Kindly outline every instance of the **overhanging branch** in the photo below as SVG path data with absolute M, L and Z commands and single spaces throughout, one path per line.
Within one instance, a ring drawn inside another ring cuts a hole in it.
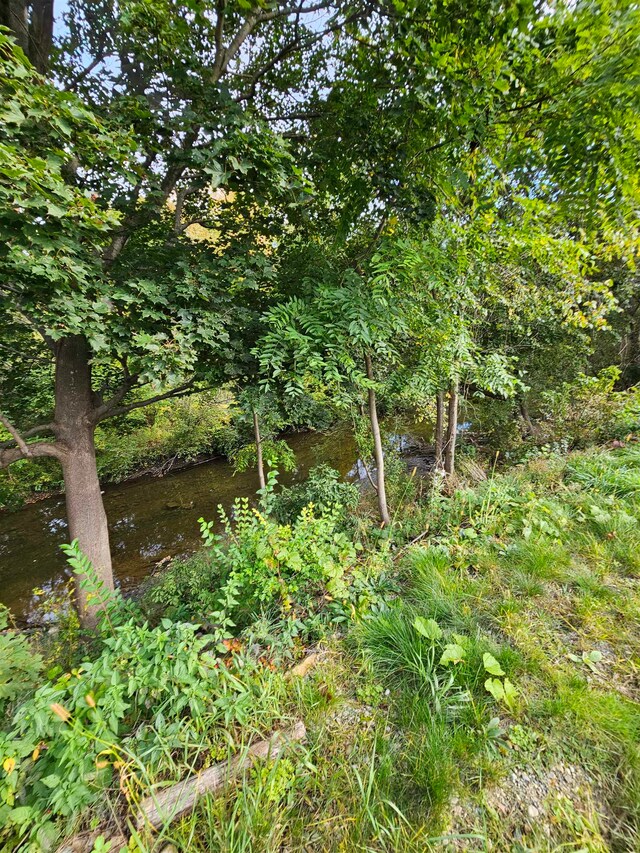
M 18 448 L 25 457 L 30 455 L 29 447 L 23 437 L 17 429 L 1 411 L 0 414 L 0 422 L 11 435 Z
M 64 456 L 64 451 L 59 445 L 48 442 L 38 442 L 27 445 L 29 451 L 26 455 L 19 447 L 5 449 L 0 451 L 0 469 L 7 467 L 15 462 L 25 458 L 52 457 L 62 460 Z
M 55 432 L 55 425 L 52 421 L 48 423 L 40 424 L 21 432 L 20 435 L 23 440 L 36 436 Z M 0 450 L 11 447 L 18 442 L 15 436 L 13 439 L 0 443 Z M 14 434 L 5 421 L 4 415 L 0 420 L 8 431 L 13 435 Z
M 126 405 L 112 408 L 102 414 L 96 419 L 96 423 L 105 419 L 126 414 L 136 409 L 141 408 L 169 399 L 180 397 L 211 390 L 217 386 L 204 387 L 195 387 L 195 379 L 190 381 L 169 391 L 163 393 L 146 399 L 141 401 L 136 401 Z
M 15 462 L 25 458 L 48 457 L 62 458 L 65 452 L 59 445 L 49 442 L 43 442 L 27 443 L 26 438 L 29 434 L 34 434 L 32 429 L 22 434 L 18 430 L 4 414 L 0 411 L 0 422 L 12 437 L 12 441 L 8 444 L 15 443 L 17 447 L 6 447 L 4 444 L 0 450 L 0 468 L 4 468 Z

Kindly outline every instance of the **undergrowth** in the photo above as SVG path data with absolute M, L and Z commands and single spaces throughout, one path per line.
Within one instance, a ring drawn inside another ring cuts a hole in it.
M 319 488 L 335 499 L 314 508 L 298 506 L 300 489 L 272 515 L 273 483 L 265 490 L 260 511 L 239 502 L 221 539 L 203 520 L 204 548 L 192 560 L 175 564 L 151 583 L 140 603 L 111 602 L 98 637 L 79 643 L 62 668 L 52 663 L 44 637 L 37 643 L 7 626 L 1 634 L 0 697 L 6 714 L 0 742 L 0 831 L 5 850 L 48 850 L 71 832 L 88 832 L 94 851 L 109 849 L 109 839 L 121 833 L 129 851 L 152 851 L 171 843 L 178 851 L 429 850 L 636 850 L 640 840 L 640 592 L 640 447 L 632 445 L 541 457 L 448 496 L 436 488 L 398 514 L 390 538 L 367 533 L 359 551 L 352 538 L 361 523 L 348 519 L 336 481 L 325 476 Z M 193 812 L 153 832 L 136 828 L 132 817 L 145 794 L 242 753 L 243 748 L 298 719 L 305 720 L 307 741 L 291 745 L 276 759 L 259 763 L 218 794 L 201 798 Z M 311 649 L 322 652 L 322 662 L 301 679 L 286 672 Z M 417 525 L 424 533 L 413 545 Z

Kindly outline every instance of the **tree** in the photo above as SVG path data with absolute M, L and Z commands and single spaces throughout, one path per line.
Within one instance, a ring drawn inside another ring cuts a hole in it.
M 348 408 L 366 393 L 377 475 L 375 484 L 381 523 L 387 526 L 390 522 L 384 475 L 384 455 L 378 417 L 377 391 L 383 387 L 382 378 L 384 369 L 397 364 L 397 339 L 404 334 L 406 323 L 400 306 L 384 279 L 377 279 L 374 272 L 360 273 L 348 266 L 342 269 L 327 258 L 323 269 L 317 270 L 315 276 L 304 281 L 302 294 L 272 308 L 265 322 L 268 331 L 259 342 L 255 351 L 266 375 L 265 388 L 274 379 L 282 384 L 286 392 L 293 396 L 302 392 L 308 377 L 314 377 L 333 393 L 337 405 Z
M 353 7 L 338 9 L 325 2 L 276 3 L 267 7 L 206 2 L 116 3 L 106 1 L 94 4 L 70 3 L 49 71 L 57 86 L 34 73 L 22 53 L 2 34 L 3 161 L 0 165 L 2 251 L 0 255 L 1 322 L 31 342 L 38 339 L 43 358 L 55 361 L 53 417 L 42 424 L 24 423 L 13 389 L 21 387 L 19 375 L 4 376 L 2 422 L 9 433 L 0 464 L 47 454 L 62 461 L 70 531 L 107 586 L 113 584 L 107 529 L 96 470 L 92 435 L 98 421 L 221 380 L 244 320 L 243 296 L 263 281 L 269 262 L 260 248 L 285 222 L 285 209 L 305 199 L 305 184 L 279 131 L 283 115 L 273 115 L 274 103 L 299 106 L 322 81 L 318 73 L 308 85 L 310 69 L 331 52 L 330 36 L 361 13 Z M 79 604 L 85 625 L 95 621 L 94 609 L 78 589 Z M 215 233 L 216 240 L 190 238 L 196 223 Z M 22 3 L 32 30 L 39 4 Z M 131 400 L 131 391 L 147 386 L 148 397 Z M 106 379 L 96 388 L 94 378 L 98 373 Z M 18 29 L 17 41 L 31 50 Z M 31 439 L 50 433 L 54 440 Z

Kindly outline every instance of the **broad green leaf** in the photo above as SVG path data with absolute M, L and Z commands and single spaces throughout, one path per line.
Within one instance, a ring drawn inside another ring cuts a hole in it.
M 439 625 L 434 619 L 417 616 L 413 622 L 413 626 L 421 635 L 430 640 L 434 641 L 442 637 L 442 631 Z
M 456 643 L 451 643 L 446 646 L 440 659 L 440 665 L 446 665 L 450 663 L 457 663 L 463 660 L 465 656 L 465 651 L 462 646 Z
M 510 709 L 513 709 L 517 695 L 517 689 L 509 679 L 505 677 L 503 684 L 504 700 L 507 705 Z
M 505 675 L 505 674 L 499 663 L 494 656 L 489 653 L 484 653 L 483 657 L 483 661 L 484 669 L 492 675 L 497 676 L 501 676 Z
M 502 682 L 496 678 L 488 678 L 484 684 L 485 688 L 494 698 L 497 702 L 503 701 L 505 697 L 505 691 Z

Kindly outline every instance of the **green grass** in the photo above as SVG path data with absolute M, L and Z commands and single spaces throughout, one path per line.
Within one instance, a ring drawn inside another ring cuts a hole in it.
M 360 850 L 633 851 L 640 847 L 640 593 L 636 581 L 640 564 L 639 506 L 640 452 L 635 448 L 618 451 L 589 451 L 561 459 L 537 460 L 449 498 L 431 499 L 431 539 L 407 550 L 400 562 L 401 593 L 358 624 L 334 649 L 333 661 L 298 686 L 299 713 L 310 722 L 310 741 L 301 772 L 282 800 L 266 802 L 262 784 L 248 778 L 243 786 L 208 804 L 180 829 L 179 850 Z M 518 692 L 511 706 L 496 701 L 485 688 L 484 654 L 491 653 Z M 457 638 L 464 644 L 464 659 L 445 668 L 439 664 L 442 648 Z M 415 628 L 418 619 L 435 619 L 443 635 L 433 642 Z M 190 839 L 204 821 L 206 843 L 189 847 Z M 365 714 L 342 718 L 339 708 L 367 710 Z M 594 651 L 602 656 L 590 667 L 583 659 Z M 255 815 L 262 810 L 271 814 L 264 827 Z M 542 792 L 529 814 L 535 784 Z M 567 771 L 573 784 L 554 783 Z
M 275 648 L 278 626 L 259 620 L 240 637 L 249 655 L 267 655 L 248 710 L 247 722 L 197 732 L 198 743 L 181 751 L 167 739 L 151 737 L 150 747 L 164 749 L 155 783 L 188 775 L 188 765 L 209 766 L 295 719 L 305 720 L 307 741 L 288 747 L 277 760 L 259 763 L 217 795 L 202 798 L 191 816 L 131 842 L 130 852 L 151 853 L 170 844 L 178 851 L 337 851 L 631 851 L 640 849 L 640 500 L 636 489 L 640 452 L 627 448 L 534 460 L 449 497 L 432 493 L 408 513 L 411 528 L 417 517 L 429 518 L 429 536 L 404 550 L 380 549 L 361 566 L 371 574 L 361 583 L 371 607 L 321 634 L 325 659 L 304 678 L 283 678 Z M 206 565 L 195 562 L 175 578 L 178 593 L 200 580 Z M 122 815 L 122 799 L 114 789 L 108 796 L 109 810 Z M 291 654 L 304 655 L 301 638 L 291 636 Z M 396 576 L 392 583 L 379 583 L 392 564 Z M 499 693 L 512 684 L 508 698 Z

